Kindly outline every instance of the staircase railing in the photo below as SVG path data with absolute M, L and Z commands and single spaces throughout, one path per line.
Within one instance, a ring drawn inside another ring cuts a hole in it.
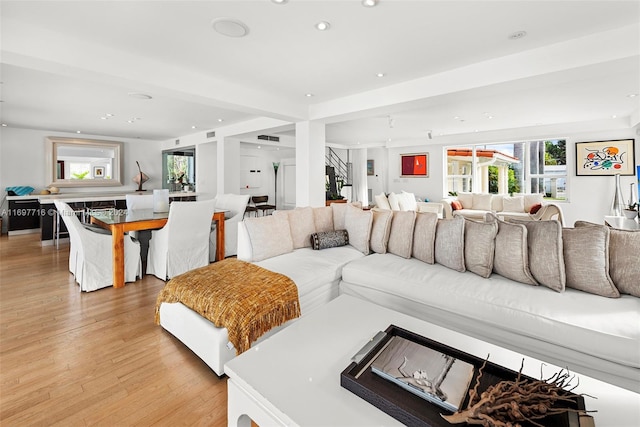
M 330 146 L 325 156 L 325 162 L 327 166 L 333 167 L 335 171 L 335 175 L 338 177 L 342 177 L 345 184 L 352 184 L 351 169 L 351 164 L 343 161 L 335 152 Z

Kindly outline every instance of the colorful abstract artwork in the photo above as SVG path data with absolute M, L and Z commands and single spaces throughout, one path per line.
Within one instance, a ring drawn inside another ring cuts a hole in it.
M 584 142 L 576 143 L 576 175 L 596 176 L 623 175 L 635 175 L 634 139 L 628 140 L 616 140 L 604 141 Z
M 401 154 L 401 177 L 428 177 L 428 153 L 421 153 L 415 154 Z

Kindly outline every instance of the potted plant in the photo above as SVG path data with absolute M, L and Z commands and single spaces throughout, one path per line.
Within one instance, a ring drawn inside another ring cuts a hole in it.
M 624 216 L 629 219 L 635 219 L 635 218 L 638 214 L 638 204 L 639 203 L 635 202 L 628 205 L 627 206 L 623 211 Z

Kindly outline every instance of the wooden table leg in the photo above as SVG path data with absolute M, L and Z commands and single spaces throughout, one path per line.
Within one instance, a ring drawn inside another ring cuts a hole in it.
M 213 217 L 216 222 L 216 258 L 215 256 L 216 261 L 224 260 L 225 256 L 225 223 L 224 212 L 216 212 Z
M 121 288 L 125 286 L 125 272 L 124 237 L 124 232 L 123 227 L 115 225 L 111 227 L 112 241 L 112 254 L 113 286 L 115 288 Z

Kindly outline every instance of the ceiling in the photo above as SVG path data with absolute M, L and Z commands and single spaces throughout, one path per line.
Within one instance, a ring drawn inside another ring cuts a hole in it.
M 611 127 L 634 127 L 640 122 L 640 87 L 640 1 L 456 1 L 380 0 L 375 8 L 364 7 L 359 0 L 292 0 L 280 5 L 268 0 L 221 1 L 1 1 L 1 123 L 14 127 L 163 141 L 209 130 L 237 129 L 246 139 L 261 133 L 293 135 L 293 123 L 309 119 L 325 121 L 327 141 L 338 146 L 407 144 L 458 135 L 561 124 L 602 123 Z M 213 31 L 212 20 L 225 17 L 239 20 L 249 28 L 246 37 L 229 37 Z M 313 27 L 318 21 L 330 22 L 330 30 L 319 31 Z M 527 36 L 510 40 L 510 35 L 523 30 Z M 150 95 L 152 99 L 140 99 L 140 93 Z

